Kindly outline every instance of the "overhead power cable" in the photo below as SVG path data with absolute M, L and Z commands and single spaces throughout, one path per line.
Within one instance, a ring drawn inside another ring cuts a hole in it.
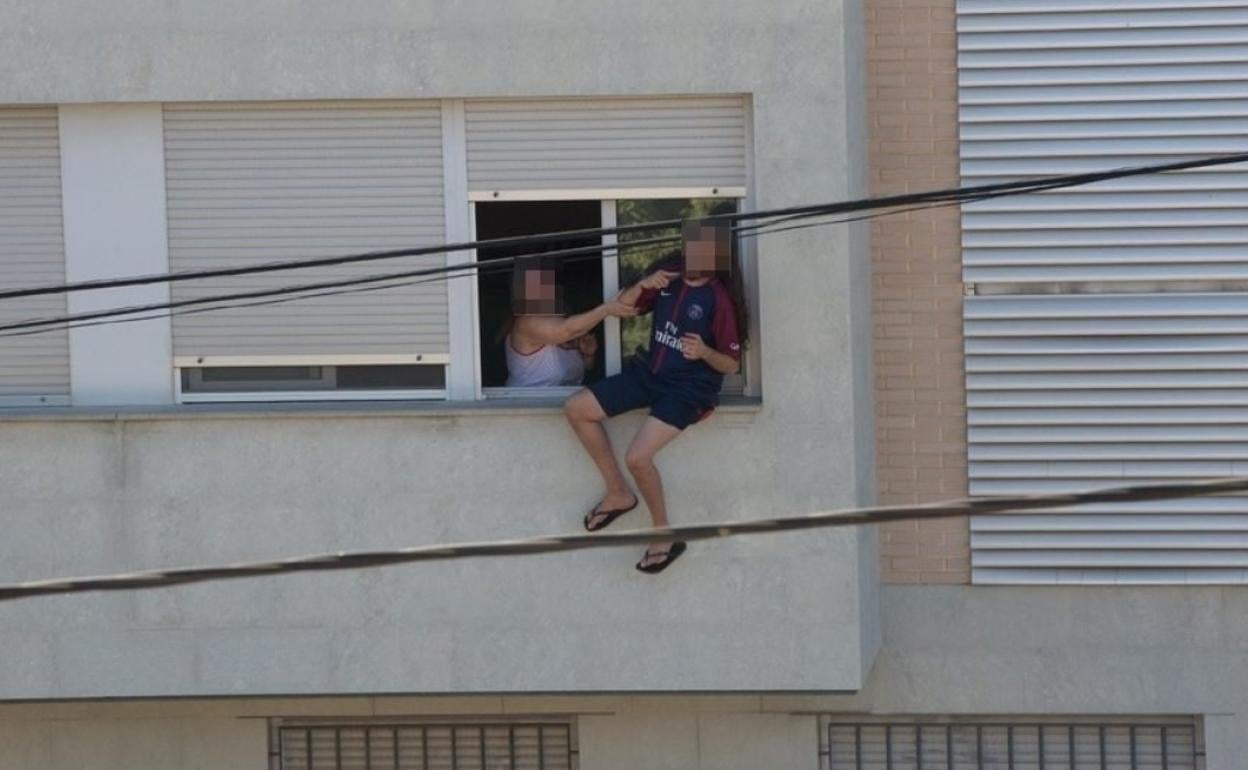
M 224 310 L 276 305 L 310 299 L 387 290 L 509 270 L 514 261 L 526 259 L 557 258 L 563 263 L 595 258 L 634 247 L 669 244 L 676 245 L 682 238 L 678 235 L 611 244 L 602 244 L 485 260 L 457 265 L 377 275 L 249 292 L 239 295 L 217 295 L 176 303 L 157 303 L 107 309 L 69 316 L 59 316 L 0 325 L 0 338 L 26 336 L 62 330 L 126 323 Z M 923 210 L 961 205 L 962 201 L 949 201 L 874 212 L 850 217 L 830 219 L 808 215 L 786 217 L 759 225 L 735 228 L 743 240 L 764 235 L 866 220 Z M 796 220 L 804 221 L 799 225 L 773 226 Z
M 162 588 L 222 580 L 296 573 L 372 568 L 409 563 L 542 554 L 673 541 L 689 541 L 914 520 L 925 520 L 975 515 L 997 515 L 1029 510 L 1060 508 L 1093 503 L 1125 503 L 1177 499 L 1248 491 L 1248 477 L 1225 478 L 1155 485 L 1135 485 L 1072 493 L 974 498 L 920 505 L 866 507 L 796 516 L 609 533 L 557 535 L 519 539 L 433 545 L 378 551 L 338 552 L 252 563 L 153 570 L 94 577 L 61 578 L 0 585 L 0 601 L 59 594 Z
M 666 220 L 657 222 L 602 228 L 593 228 L 551 233 L 309 259 L 268 262 L 262 264 L 93 280 L 13 289 L 0 291 L 0 300 L 91 290 L 96 290 L 340 265 L 490 248 L 511 248 L 578 238 L 589 238 L 652 231 L 679 226 L 682 220 Z M 781 217 L 829 215 L 936 202 L 1013 195 L 1089 184 L 1134 176 L 1196 169 L 1248 162 L 1248 153 L 1237 153 L 1079 174 L 1061 175 L 975 186 L 758 211 L 708 215 L 706 219 L 734 222 L 753 221 Z

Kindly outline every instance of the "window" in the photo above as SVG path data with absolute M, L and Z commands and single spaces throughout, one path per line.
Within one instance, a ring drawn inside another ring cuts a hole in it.
M 1196 770 L 1197 734 L 1193 719 L 1157 720 L 1111 720 L 1063 722 L 1032 718 L 1028 721 L 987 720 L 973 721 L 849 721 L 827 720 L 821 733 L 823 770 L 1060 770 Z
M 181 401 L 312 400 L 333 397 L 339 399 L 355 396 L 369 399 L 442 397 L 445 391 L 445 367 L 440 365 L 392 365 L 282 366 L 216 366 L 183 368 L 179 370 L 180 397 Z
M 564 722 L 409 724 L 359 724 L 280 726 L 277 730 L 277 749 L 280 770 L 499 770 L 573 770 L 576 764 L 571 723 Z
M 479 240 L 700 217 L 738 211 L 737 198 L 627 199 L 596 201 L 569 201 L 477 202 L 475 239 Z M 558 282 L 563 291 L 566 315 L 588 311 L 617 291 L 639 281 L 658 260 L 678 246 L 648 245 L 628 246 L 632 242 L 679 234 L 676 228 L 625 234 L 619 237 L 620 252 L 567 257 L 559 261 Z M 563 388 L 507 388 L 506 331 L 510 316 L 512 272 L 510 266 L 500 269 L 481 269 L 478 279 L 478 310 L 482 381 L 487 396 L 561 395 L 574 389 L 576 385 Z M 599 351 L 579 384 L 587 384 L 617 372 L 637 355 L 644 356 L 648 348 L 650 318 L 610 319 L 592 331 Z M 479 250 L 478 261 L 615 242 L 614 235 L 601 239 L 572 239 L 534 246 Z M 725 393 L 741 393 L 743 377 L 738 375 L 725 380 Z
M 601 204 L 597 201 L 528 201 L 476 204 L 477 240 L 486 240 L 585 229 L 596 229 L 602 227 Z M 479 321 L 482 386 L 502 395 L 509 377 L 506 356 L 507 331 L 511 318 L 512 269 L 509 264 L 495 269 L 483 268 L 478 273 Z M 600 304 L 603 298 L 603 257 L 597 253 L 558 260 L 557 280 L 563 291 L 564 311 L 569 315 L 584 312 Z M 595 246 L 601 242 L 597 236 L 508 248 L 481 249 L 477 252 L 480 261 Z M 593 365 L 586 367 L 582 383 L 592 382 L 605 376 L 603 326 L 592 331 L 599 345 Z

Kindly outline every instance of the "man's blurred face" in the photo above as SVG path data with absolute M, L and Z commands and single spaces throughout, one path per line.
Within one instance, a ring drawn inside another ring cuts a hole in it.
M 685 273 L 688 277 L 697 279 L 717 275 L 727 275 L 731 268 L 731 246 L 725 230 L 711 227 L 700 227 L 693 233 L 687 233 L 684 244 Z

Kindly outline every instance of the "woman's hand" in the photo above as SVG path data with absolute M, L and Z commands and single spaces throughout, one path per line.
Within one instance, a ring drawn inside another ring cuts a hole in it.
M 587 334 L 577 339 L 576 342 L 579 351 L 584 358 L 591 359 L 595 356 L 599 348 L 599 344 L 596 336 L 592 334 Z
M 689 360 L 702 360 L 707 356 L 708 347 L 699 335 L 692 333 L 687 333 L 681 337 L 681 347 L 683 356 Z
M 603 304 L 608 315 L 619 318 L 630 317 L 636 316 L 638 312 L 635 306 L 624 301 L 623 298 L 624 293 L 622 290 L 617 296 Z
M 638 285 L 643 289 L 650 290 L 660 290 L 669 286 L 672 281 L 679 277 L 680 273 L 672 271 L 663 270 L 659 270 L 641 280 Z

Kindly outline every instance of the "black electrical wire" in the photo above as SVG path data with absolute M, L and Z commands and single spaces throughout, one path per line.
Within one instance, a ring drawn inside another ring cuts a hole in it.
M 460 270 L 467 266 L 495 265 L 508 266 L 519 260 L 534 258 L 550 258 L 586 254 L 599 254 L 610 245 L 596 244 L 591 246 L 579 247 L 519 256 L 503 257 L 463 265 L 445 266 L 354 278 L 255 290 L 166 302 L 130 306 L 0 324 L 0 333 L 52 326 L 57 327 L 72 323 L 164 310 L 170 310 L 291 294 L 425 276 L 439 276 Z M 679 234 L 668 237 L 648 239 L 631 242 L 625 245 L 645 245 L 674 244 L 680 240 Z
M 683 220 L 667 220 L 658 222 L 602 228 L 596 228 L 396 250 L 371 252 L 322 258 L 272 262 L 254 265 L 65 283 L 0 291 L 0 300 L 82 291 L 166 283 L 217 277 L 229 277 L 268 272 L 303 269 L 488 248 L 505 248 L 553 242 L 575 238 L 589 238 L 666 229 L 679 226 Z M 860 199 L 851 201 L 800 206 L 760 211 L 709 215 L 704 219 L 737 222 L 806 215 L 816 216 L 980 197 L 998 197 L 1088 184 L 1122 178 L 1248 162 L 1248 152 L 1080 174 L 1062 175 L 968 187 Z
M 215 296 L 196 300 L 202 307 L 168 308 L 167 303 L 126 307 L 94 312 L 92 318 L 77 317 L 67 322 L 65 316 L 0 325 L 0 338 L 27 336 L 65 329 L 73 329 L 150 320 L 224 310 L 275 305 L 315 298 L 379 291 L 509 270 L 513 261 L 531 258 L 554 257 L 571 262 L 594 258 L 626 248 L 680 242 L 680 235 L 665 237 L 611 244 L 602 244 L 555 251 L 486 260 L 452 266 L 358 278 L 319 284 L 268 290 L 260 294 L 276 293 L 276 298 L 235 301 Z M 755 238 L 763 235 L 867 220 L 917 211 L 963 205 L 959 200 L 877 212 L 850 217 L 777 227 L 779 223 L 816 218 L 809 215 L 785 217 L 772 222 L 735 229 L 741 238 Z M 403 280 L 415 275 L 423 276 L 416 280 Z
M 510 257 L 505 264 L 492 265 L 487 262 L 467 263 L 457 266 L 454 273 L 443 272 L 413 280 L 399 280 L 404 274 L 368 279 L 372 281 L 395 281 L 391 283 L 379 283 L 351 288 L 332 289 L 307 293 L 285 294 L 275 298 L 173 310 L 140 316 L 129 316 L 73 323 L 63 326 L 45 327 L 0 333 L 0 338 L 30 336 L 65 329 L 74 329 L 151 320 L 225 310 L 276 305 L 316 298 L 372 292 L 440 282 L 455 278 L 474 277 L 480 274 L 495 274 L 511 271 Z M 600 249 L 594 246 L 594 251 L 586 255 L 564 257 L 565 262 L 574 262 L 598 258 Z M 623 248 L 632 244 L 608 245 L 600 250 L 602 254 Z M 679 237 L 673 237 L 673 243 L 679 241 Z M 551 255 L 558 252 L 544 252 Z
M 168 316 L 184 314 L 175 311 L 181 308 L 211 305 L 218 309 L 277 303 L 251 303 L 238 301 L 367 284 L 371 284 L 417 276 L 438 276 L 462 271 L 465 265 L 450 265 L 346 279 L 174 301 L 121 307 L 83 313 L 0 324 L 0 337 L 26 335 L 20 331 L 83 326 L 81 322 L 169 310 Z M 523 259 L 536 258 L 565 257 L 572 255 L 602 253 L 613 248 L 612 244 L 596 244 L 589 246 L 485 260 L 473 264 L 506 266 Z M 995 196 L 986 194 L 978 196 L 879 212 L 817 223 L 810 226 L 868 220 L 881 216 L 984 200 Z M 625 242 L 624 246 L 643 246 L 679 242 L 680 235 Z M 741 229 L 763 233 L 806 228 L 801 227 L 767 230 L 774 222 L 765 223 Z M 780 222 L 818 218 L 826 214 L 790 215 L 774 221 Z M 143 321 L 164 316 L 160 315 L 143 316 Z M 311 296 L 330 296 L 333 292 L 322 292 Z
M 1121 503 L 1176 499 L 1248 491 L 1248 476 L 1199 481 L 1118 487 L 1074 493 L 973 498 L 919 505 L 868 507 L 796 516 L 607 533 L 559 535 L 486 542 L 445 544 L 379 551 L 337 552 L 253 563 L 154 570 L 94 577 L 62 578 L 0 585 L 0 602 L 45 595 L 161 588 L 197 583 L 303 572 L 319 572 L 380 567 L 407 563 L 541 554 L 674 541 L 693 541 L 738 536 L 979 515 L 997 515 L 1029 510 L 1060 508 L 1093 503 Z
M 761 231 L 773 224 L 869 208 L 898 208 L 900 200 L 922 201 L 900 210 L 905 211 L 982 201 L 992 198 L 1056 189 L 1121 177 L 1218 165 L 1248 160 L 1248 154 L 1237 154 L 1085 174 L 1048 177 L 999 184 L 821 205 L 736 214 L 711 215 L 707 219 L 767 219 L 763 223 L 736 229 Z M 364 284 L 373 284 L 411 276 L 429 276 L 462 271 L 464 265 L 452 265 L 350 279 L 119 308 L 0 325 L 0 336 L 17 336 L 10 333 L 49 327 L 62 328 L 65 324 L 196 306 L 232 307 L 231 302 Z M 562 240 L 578 235 L 644 231 L 668 228 L 679 224 L 681 219 L 617 228 L 578 230 L 431 248 L 444 251 L 459 250 L 466 246 L 511 245 Z M 148 276 L 131 279 L 111 279 L 107 281 L 16 290 L 0 293 L 0 299 L 85 289 L 113 288 L 117 286 L 156 282 L 162 276 Z M 173 274 L 179 280 L 228 274 L 234 275 L 327 264 L 325 260 L 307 260 L 192 273 Z M 608 249 L 611 245 L 596 245 L 577 250 L 556 251 L 487 260 L 478 264 L 509 264 L 528 257 L 591 252 Z M 433 252 L 420 249 L 329 258 L 332 264 L 385 255 L 389 257 Z M 625 244 L 634 246 L 678 240 L 677 235 L 659 239 L 645 239 Z M 874 218 L 868 215 L 838 220 L 844 222 Z M 785 230 L 805 229 L 805 225 L 785 228 Z

